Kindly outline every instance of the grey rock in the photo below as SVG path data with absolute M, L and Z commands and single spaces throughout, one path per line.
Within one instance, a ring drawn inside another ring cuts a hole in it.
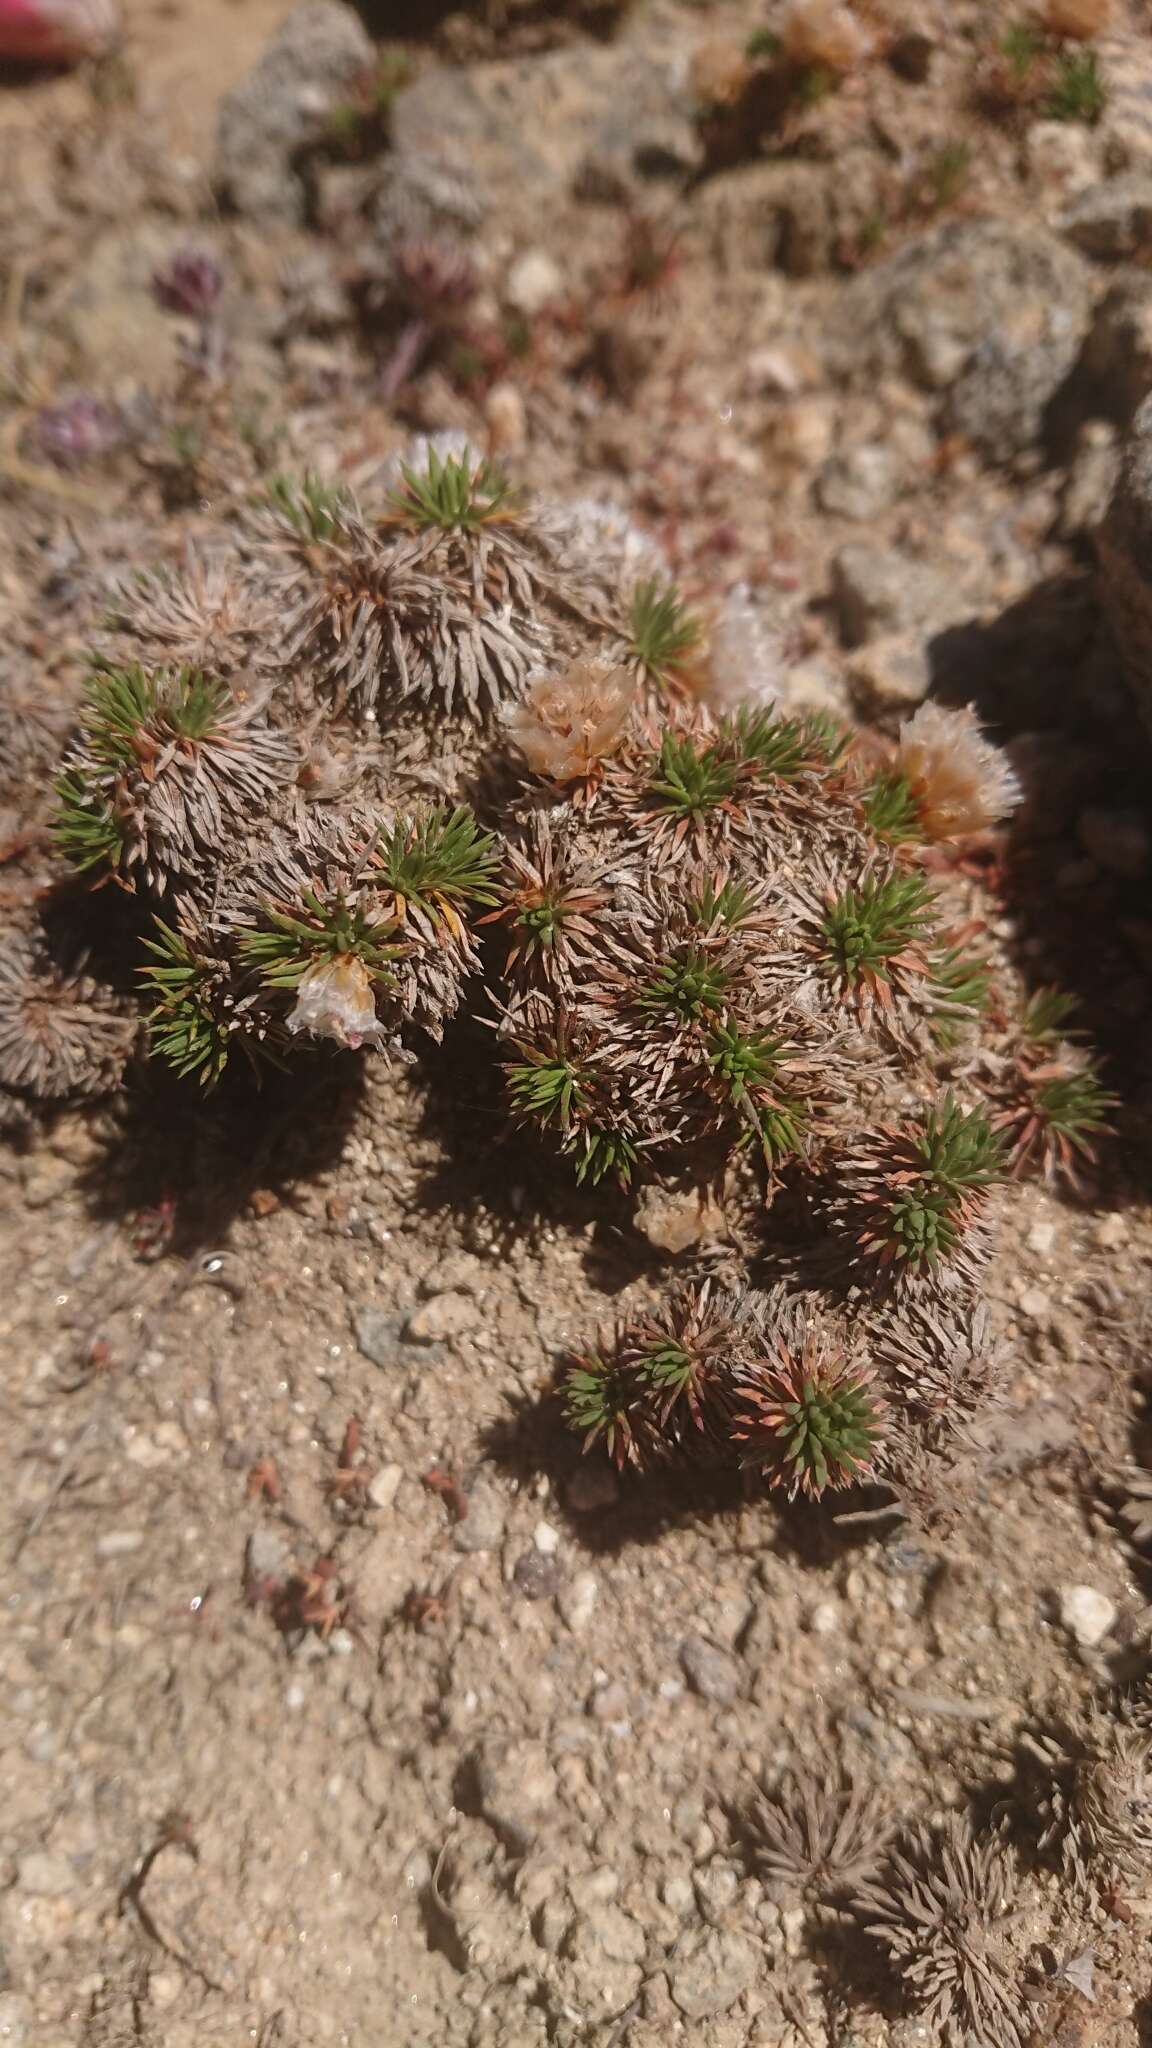
M 503 1536 L 506 1504 L 492 1485 L 482 1478 L 468 1494 L 468 1514 L 452 1528 L 452 1541 L 455 1549 L 465 1554 L 477 1554 L 498 1548 Z
M 692 1933 L 676 1950 L 676 1960 L 669 1973 L 669 1988 L 675 2005 L 688 2020 L 701 2020 L 728 2010 L 754 1981 L 760 1964 L 756 1948 L 740 1933 L 709 1928 Z
M 1078 838 L 1084 850 L 1099 867 L 1124 879 L 1137 880 L 1148 873 L 1152 851 L 1148 821 L 1144 814 L 1133 809 L 1110 810 L 1099 807 L 1088 807 L 1078 820 Z
M 915 633 L 894 633 L 873 640 L 854 654 L 848 668 L 848 679 L 853 698 L 860 710 L 871 716 L 895 710 L 912 710 L 928 696 L 932 679 L 931 666 L 922 636 Z
M 402 1326 L 401 1319 L 373 1303 L 364 1303 L 354 1309 L 352 1319 L 354 1336 L 359 1349 L 373 1364 L 386 1369 L 400 1364 L 399 1344 Z
M 20 1857 L 17 1864 L 16 1882 L 20 1890 L 34 1896 L 54 1898 L 63 1896 L 75 1888 L 76 1876 L 68 1857 L 49 1851 L 31 1851 Z
M 832 456 L 824 465 L 816 481 L 815 492 L 818 504 L 826 511 L 852 521 L 867 522 L 877 518 L 895 502 L 904 481 L 904 466 L 895 450 L 883 443 L 868 443 Z
M 559 1784 L 543 1743 L 529 1739 L 518 1740 L 493 1737 L 485 1742 L 475 1756 L 475 1777 L 480 1806 L 484 1816 L 515 1854 L 527 1853 L 549 1813 L 555 1809 Z
M 222 197 L 249 218 L 294 225 L 304 218 L 305 194 L 296 170 L 298 153 L 319 138 L 332 111 L 373 64 L 375 50 L 356 11 L 339 0 L 311 0 L 291 13 L 251 73 L 223 102 L 219 113 L 214 178 Z
M 729 1704 L 736 1698 L 741 1688 L 743 1673 L 739 1661 L 732 1654 L 713 1645 L 701 1637 L 690 1636 L 681 1645 L 679 1655 L 681 1665 L 693 1691 L 705 1699 L 717 1704 Z
M 250 1534 L 245 1549 L 245 1575 L 249 1584 L 268 1579 L 278 1580 L 286 1574 L 291 1562 L 291 1551 L 285 1536 L 275 1528 L 260 1526 Z
M 543 196 L 561 197 L 578 186 L 590 196 L 613 198 L 632 196 L 654 177 L 683 182 L 701 162 L 684 54 L 655 40 L 650 44 L 617 44 L 611 49 L 585 44 L 520 59 L 502 60 L 467 67 L 432 66 L 396 97 L 391 114 L 395 162 L 405 177 L 418 165 L 417 182 L 449 196 L 457 183 L 469 188 L 482 213 L 497 208 L 506 219 L 538 220 L 538 205 Z
M 1060 218 L 1059 227 L 1068 240 L 1090 258 L 1109 263 L 1148 259 L 1152 252 L 1152 172 L 1135 172 L 1091 187 L 1080 193 Z
M 831 566 L 831 594 L 841 636 L 846 646 L 857 647 L 884 634 L 934 626 L 947 620 L 955 602 L 955 578 L 947 567 L 916 561 L 897 549 L 876 546 L 866 543 L 853 543 L 837 551 Z
M 945 224 L 916 240 L 851 284 L 842 296 L 839 318 L 828 340 L 829 365 L 848 381 L 863 384 L 896 370 L 943 399 L 943 424 L 967 437 L 991 459 L 1026 451 L 1040 439 L 1045 410 L 1075 364 L 1091 320 L 1094 278 L 1089 263 L 1058 237 L 1041 228 L 988 220 Z
M 512 1578 L 514 1585 L 523 1598 L 533 1602 L 554 1596 L 563 1578 L 563 1568 L 556 1556 L 545 1556 L 533 1547 L 520 1554 L 513 1567 Z

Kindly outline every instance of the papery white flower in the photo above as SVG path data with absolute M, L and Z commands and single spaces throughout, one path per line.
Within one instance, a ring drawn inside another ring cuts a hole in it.
M 698 695 L 708 708 L 721 715 L 748 703 L 763 708 L 776 702 L 785 662 L 783 638 L 767 612 L 755 601 L 747 583 L 739 583 L 728 593 L 709 632 L 707 658 L 699 667 Z
M 508 722 L 507 732 L 533 771 L 560 783 L 588 776 L 597 765 L 617 749 L 637 700 L 637 682 L 628 668 L 605 659 L 587 658 L 574 662 L 562 673 L 537 675 L 523 703 Z
M 445 429 L 432 434 L 416 436 L 401 450 L 383 464 L 378 474 L 379 485 L 390 493 L 403 487 L 405 470 L 422 477 L 428 469 L 430 457 L 433 453 L 441 464 L 466 460 L 472 469 L 478 468 L 485 458 L 482 451 L 478 451 L 465 431 L 457 429 Z
M 363 962 L 353 954 L 345 954 L 307 969 L 297 986 L 297 1002 L 286 1020 L 288 1029 L 294 1033 L 305 1031 L 354 1051 L 365 1044 L 382 1044 L 387 1036 L 377 1017 L 371 978 Z
M 671 580 L 671 569 L 661 545 L 613 501 L 588 495 L 541 508 L 547 524 L 555 532 L 574 573 L 626 589 L 643 579 Z
M 973 706 L 950 710 L 929 700 L 901 727 L 895 765 L 909 785 L 922 831 L 932 841 L 944 841 L 986 830 L 1004 818 L 1020 802 L 1020 785 L 1003 752 L 983 735 Z

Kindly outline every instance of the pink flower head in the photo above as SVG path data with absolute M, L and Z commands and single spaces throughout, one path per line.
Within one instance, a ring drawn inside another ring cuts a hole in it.
M 102 54 L 114 44 L 120 24 L 114 0 L 0 0 L 0 61 L 71 63 Z

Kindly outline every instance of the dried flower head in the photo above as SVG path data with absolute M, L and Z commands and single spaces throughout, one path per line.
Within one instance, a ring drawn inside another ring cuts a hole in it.
M 193 669 L 132 668 L 98 667 L 88 681 L 78 741 L 68 754 L 57 787 L 56 835 L 63 852 L 79 870 L 107 863 L 129 884 L 140 880 L 159 895 L 194 873 L 205 858 L 222 856 L 296 774 L 295 744 L 231 697 L 225 685 Z
M 293 1034 L 303 1031 L 317 1037 L 327 1038 L 343 1048 L 355 1050 L 366 1044 L 379 1045 L 387 1036 L 377 1016 L 373 977 L 363 959 L 354 953 L 344 953 L 306 968 L 296 983 L 296 1002 L 286 1019 L 286 1028 Z
M 909 790 L 920 833 L 931 842 L 947 841 L 987 830 L 1005 817 L 1020 799 L 1018 780 L 1003 754 L 982 735 L 973 707 L 951 710 L 927 700 L 901 729 L 895 763 Z
M 747 1816 L 756 1871 L 791 1892 L 827 1903 L 841 1902 L 877 1872 L 895 1829 L 890 1811 L 878 1794 L 854 1782 L 849 1774 L 808 1765 L 792 1772 L 775 1794 L 758 1797 Z
M 44 947 L 29 935 L 8 932 L 0 948 L 0 1086 L 40 1099 L 105 1093 L 116 1084 L 125 1068 L 136 1032 L 135 1021 L 113 997 L 86 976 L 60 974 Z
M 785 667 L 784 639 L 762 606 L 755 602 L 747 584 L 734 586 L 707 627 L 702 656 L 689 671 L 688 680 L 696 695 L 717 715 L 733 712 L 746 705 L 769 708 L 774 704 Z
M 872 36 L 851 6 L 842 0 L 789 0 L 775 27 L 780 52 L 792 65 L 805 68 L 815 66 L 836 74 L 848 74 L 868 59 L 873 47 Z
M 999 1838 L 974 1839 L 968 1822 L 951 1814 L 939 1837 L 922 1825 L 911 1831 L 890 1855 L 882 1879 L 859 1888 L 853 1905 L 868 1932 L 884 1946 L 904 1984 L 911 2003 L 946 2048 L 973 2048 L 974 2043 L 1002 2048 L 1022 2048 L 1029 2032 L 1017 1989 L 1017 1965 L 1007 1939 L 1007 1923 L 1015 1901 L 1017 1877 L 1011 1853 Z
M 1113 0 L 1035 0 L 1034 11 L 1040 24 L 1050 35 L 1077 40 L 1090 40 L 1107 32 L 1114 18 Z
M 637 682 L 627 668 L 604 658 L 588 657 L 572 663 L 562 674 L 538 677 L 507 725 L 508 735 L 533 772 L 558 783 L 587 779 L 620 745 L 637 701 Z

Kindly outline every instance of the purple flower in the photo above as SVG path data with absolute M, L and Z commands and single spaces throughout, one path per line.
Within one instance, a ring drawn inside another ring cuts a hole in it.
M 217 260 L 206 252 L 192 249 L 176 252 L 167 265 L 154 272 L 152 283 L 157 301 L 166 309 L 199 320 L 205 320 L 215 308 L 223 287 L 223 272 Z
M 122 446 L 126 438 L 125 422 L 118 408 L 87 393 L 80 393 L 58 405 L 42 408 L 36 417 L 35 438 L 44 458 L 61 468 L 73 468 L 103 457 Z

